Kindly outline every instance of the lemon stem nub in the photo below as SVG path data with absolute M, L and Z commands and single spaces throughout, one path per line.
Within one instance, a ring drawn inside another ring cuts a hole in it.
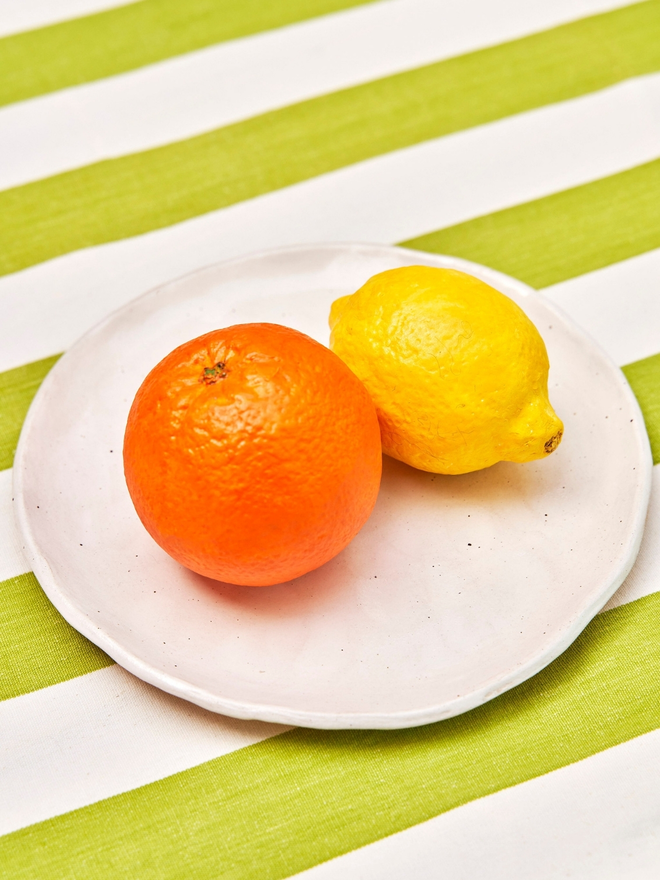
M 544 450 L 546 454 L 552 453 L 558 446 L 561 440 L 563 432 L 562 430 L 558 430 L 544 445 Z

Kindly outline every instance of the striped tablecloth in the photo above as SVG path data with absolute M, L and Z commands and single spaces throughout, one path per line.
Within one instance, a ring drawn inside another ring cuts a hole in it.
M 319 732 L 236 721 L 204 712 L 137 681 L 69 627 L 45 598 L 22 556 L 11 509 L 12 459 L 21 424 L 34 393 L 59 354 L 101 317 L 154 285 L 216 261 L 272 246 L 321 241 L 385 242 L 464 257 L 495 267 L 540 288 L 592 334 L 623 368 L 642 406 L 657 462 L 660 452 L 660 1 L 624 4 L 617 0 L 143 0 L 0 0 L 0 646 L 0 878 L 282 878 L 305 871 L 310 880 L 373 878 L 650 878 L 660 875 L 660 486 L 654 489 L 643 548 L 633 572 L 613 600 L 566 653 L 534 679 L 478 709 L 447 722 L 400 732 Z

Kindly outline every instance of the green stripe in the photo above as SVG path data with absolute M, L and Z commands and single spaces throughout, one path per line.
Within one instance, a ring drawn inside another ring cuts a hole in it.
M 65 622 L 45 598 L 32 574 L 0 583 L 0 626 L 0 668 L 8 671 L 0 674 L 0 699 L 34 690 L 90 671 L 89 663 L 97 663 L 99 657 L 103 659 L 101 666 L 111 661 Z M 0 424 L 11 425 L 10 436 L 1 434 L 5 457 L 5 468 L 10 466 L 24 415 L 40 383 L 59 356 L 55 356 L 0 374 Z M 655 463 L 660 463 L 660 354 L 631 364 L 623 368 L 642 409 L 650 439 Z M 48 642 L 52 631 L 56 653 L 64 642 L 70 646 L 57 663 L 35 664 L 34 659 Z M 5 645 L 11 645 L 10 653 L 4 659 L 2 651 Z
M 0 106 L 42 94 L 121 73 L 204 47 L 368 3 L 373 0 L 225 0 L 144 0 L 133 4 L 0 39 Z
M 0 862 L 13 880 L 53 877 L 61 880 L 106 877 L 163 880 L 178 878 L 276 880 L 409 827 L 465 803 L 557 769 L 659 727 L 660 701 L 657 672 L 660 667 L 660 593 L 598 616 L 567 652 L 533 679 L 472 712 L 435 725 L 396 732 L 321 732 L 298 729 L 159 781 L 0 838 Z
M 138 235 L 412 144 L 602 88 L 625 78 L 660 69 L 660 0 L 639 4 L 494 47 L 274 111 L 185 141 L 99 163 L 0 193 L 0 274 L 8 273 L 76 249 Z
M 32 574 L 26 574 L 0 583 L 0 700 L 26 693 L 88 672 L 112 663 L 109 658 L 68 625 L 46 598 Z M 0 425 L 6 429 L 0 432 L 0 447 L 3 451 L 3 467 L 10 467 L 24 416 L 40 383 L 59 355 L 0 374 Z M 660 354 L 631 364 L 623 368 L 642 409 L 650 439 L 655 463 L 660 463 Z
M 16 447 L 23 422 L 33 398 L 46 375 L 60 355 L 57 355 L 0 373 L 0 471 L 12 467 Z
M 623 367 L 623 371 L 627 378 L 638 400 L 643 413 L 651 445 L 654 464 L 660 463 L 660 353 Z
M 0 583 L 0 700 L 44 687 L 82 674 L 113 662 L 68 625 L 45 597 L 31 573 Z M 39 383 L 58 356 L 0 374 L 0 389 L 4 389 L 4 409 L 0 404 L 0 419 L 12 424 L 12 446 L 6 446 L 6 467 L 10 466 L 23 417 Z M 655 463 L 660 463 L 660 354 L 630 364 L 623 369 L 642 409 L 650 439 Z M 40 662 L 45 647 L 49 653 L 49 663 Z
M 426 251 L 453 254 L 492 266 L 538 287 L 547 286 L 656 248 L 660 247 L 660 159 L 600 180 L 451 227 L 402 243 L 406 246 Z M 0 374 L 0 469 L 10 467 L 25 413 L 41 381 L 57 358 L 56 356 Z M 657 386 L 654 373 L 639 386 L 633 366 L 624 368 L 643 408 L 656 460 L 660 455 L 660 414 L 654 391 Z
M 58 683 L 110 665 L 114 662 L 98 648 L 82 636 L 65 621 L 46 597 L 32 572 L 0 582 L 0 700 L 8 699 Z
M 660 247 L 660 159 L 621 173 L 415 238 L 401 244 L 415 249 L 458 256 L 492 267 L 525 281 L 536 288 L 542 288 Z
M 28 573 L 0 582 L 0 700 L 18 696 L 110 665 L 113 661 L 69 625 L 49 602 L 32 573 Z M 0 373 L 0 470 L 11 467 L 21 428 L 29 406 L 41 383 L 60 355 L 57 355 Z

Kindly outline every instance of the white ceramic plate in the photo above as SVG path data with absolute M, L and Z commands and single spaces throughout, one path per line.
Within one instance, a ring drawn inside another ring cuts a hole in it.
M 15 463 L 15 505 L 28 556 L 47 595 L 67 620 L 129 671 L 164 690 L 226 715 L 321 728 L 395 728 L 424 724 L 467 711 L 530 677 L 565 650 L 623 581 L 638 553 L 649 496 L 651 456 L 640 410 L 622 374 L 581 330 L 525 284 L 463 260 L 380 246 L 332 244 L 272 251 L 210 267 L 151 291 L 110 316 L 79 341 L 55 366 L 39 391 L 25 423 Z M 356 289 L 377 271 L 412 264 L 453 267 L 480 277 L 518 302 L 539 328 L 550 351 L 550 396 L 565 425 L 565 441 L 548 460 L 524 465 L 506 463 L 460 477 L 428 475 L 386 458 L 381 492 L 373 515 L 352 544 L 327 565 L 289 584 L 257 589 L 221 584 L 189 572 L 168 557 L 152 540 L 137 519 L 124 483 L 121 452 L 124 427 L 132 399 L 148 370 L 176 345 L 211 329 L 240 322 L 267 321 L 290 325 L 327 344 L 330 301 Z

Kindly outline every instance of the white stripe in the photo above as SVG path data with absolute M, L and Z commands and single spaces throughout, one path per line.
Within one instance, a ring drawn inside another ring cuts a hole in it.
M 66 20 L 91 14 L 113 8 L 130 4 L 136 0 L 0 0 L 0 37 L 20 32 L 39 28 Z
M 138 680 L 116 665 L 0 704 L 0 835 L 5 833 L 140 786 L 268 738 L 289 728 L 257 722 L 240 721 L 213 714 L 162 692 Z
M 168 776 L 272 736 L 288 728 L 277 725 L 240 721 L 213 714 L 146 685 L 119 667 L 115 666 L 0 703 L 0 835 Z M 381 858 L 387 863 L 393 853 L 378 854 L 383 841 L 342 860 L 335 860 L 318 873 L 322 878 L 449 877 L 422 870 L 439 857 L 434 849 L 454 839 L 456 828 L 443 832 L 444 816 L 403 835 L 416 835 L 414 840 L 401 840 L 395 848 L 393 866 L 398 871 L 400 858 L 422 845 L 420 870 L 409 873 L 381 873 Z M 572 777 L 567 783 L 559 773 L 541 778 L 550 781 L 550 791 L 546 789 L 547 782 L 526 783 L 514 790 L 523 792 L 521 811 L 524 816 L 527 794 L 538 804 L 534 812 L 539 828 L 528 832 L 527 846 L 531 844 L 551 813 L 559 822 L 566 812 L 557 809 L 552 784 L 575 786 L 581 782 Z M 513 803 L 501 804 L 497 795 L 475 803 L 484 804 L 491 819 L 517 809 L 515 793 L 504 796 Z M 454 811 L 461 835 L 480 827 L 467 807 L 467 815 Z M 603 783 L 617 781 L 610 768 L 600 772 Z M 456 877 L 501 876 L 469 871 Z M 575 807 L 590 790 L 587 786 L 578 798 L 571 799 Z M 660 548 L 655 534 L 656 571 Z M 655 751 L 655 764 L 660 766 L 660 751 Z M 446 871 L 446 855 L 438 861 Z M 657 532 L 660 511 L 655 510 Z M 654 747 L 660 750 L 660 733 Z M 617 761 L 616 750 L 608 751 Z M 654 498 L 660 498 L 657 485 Z
M 79 251 L 0 279 L 0 371 L 63 350 L 104 315 L 151 287 L 214 262 L 264 248 L 305 242 L 357 240 L 390 243 L 606 176 L 655 158 L 660 149 L 660 74 L 636 79 L 585 97 L 547 107 L 372 159 L 273 193 L 145 235 Z
M 567 312 L 594 337 L 618 364 L 623 365 L 660 352 L 660 248 L 547 288 L 543 292 Z
M 30 570 L 30 566 L 23 557 L 20 539 L 15 525 L 12 501 L 12 469 L 0 471 L 0 581 L 22 574 Z
M 566 877 L 580 880 L 647 880 L 657 877 L 660 856 L 660 731 L 654 731 L 551 773 L 475 801 L 416 826 L 296 875 L 302 880 L 409 880 L 414 877 L 429 880 L 531 880 L 555 880 Z
M 288 104 L 506 40 L 620 5 L 609 0 L 556 0 L 552 3 L 531 3 L 527 0 L 468 0 L 440 3 L 436 0 L 384 0 L 363 7 L 201 50 L 115 77 L 66 90 L 0 109 L 0 190 L 113 156 L 131 153 L 189 137 Z

